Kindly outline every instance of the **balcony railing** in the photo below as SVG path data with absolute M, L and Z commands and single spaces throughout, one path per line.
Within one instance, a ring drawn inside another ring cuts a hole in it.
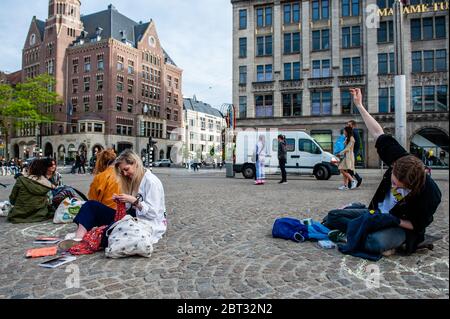
M 339 86 L 362 86 L 366 84 L 366 79 L 365 75 L 349 75 L 347 76 L 339 76 Z
M 303 79 L 298 79 L 300 80 L 284 80 L 280 81 L 280 89 L 283 90 L 300 90 L 304 88 L 304 84 Z
M 274 81 L 265 81 L 263 82 L 253 82 L 252 84 L 253 88 L 253 92 L 262 92 L 273 91 L 274 89 Z
M 308 79 L 310 88 L 317 88 L 332 87 L 333 85 L 333 77 L 323 77 L 319 78 L 310 78 Z

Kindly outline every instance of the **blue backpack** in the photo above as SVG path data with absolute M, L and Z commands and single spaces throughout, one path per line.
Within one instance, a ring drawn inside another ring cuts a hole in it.
M 308 239 L 308 230 L 307 226 L 300 222 L 300 220 L 292 218 L 279 218 L 275 220 L 272 231 L 272 236 L 275 238 L 281 238 L 289 240 L 292 240 L 296 242 L 302 242 Z
M 340 135 L 336 141 L 334 145 L 334 153 L 335 155 L 341 152 L 341 151 L 345 149 L 345 135 Z

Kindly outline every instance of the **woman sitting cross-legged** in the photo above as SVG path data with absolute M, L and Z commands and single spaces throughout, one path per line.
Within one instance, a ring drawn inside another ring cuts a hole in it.
M 157 243 L 167 229 L 167 223 L 165 209 L 164 189 L 160 180 L 151 172 L 145 169 L 141 160 L 137 154 L 130 150 L 124 150 L 114 162 L 115 172 L 118 177 L 121 194 L 113 194 L 112 199 L 120 203 L 125 203 L 127 208 L 127 213 L 138 219 L 145 219 L 152 228 L 152 244 Z M 100 248 L 104 248 L 108 245 L 106 234 L 110 226 L 114 223 L 114 219 L 116 214 L 115 210 L 97 201 L 88 201 L 83 205 L 74 221 L 78 226 L 74 240 L 66 240 L 60 243 L 60 248 L 67 249 L 81 241 L 87 232 L 97 227 L 106 226 L 103 231 Z

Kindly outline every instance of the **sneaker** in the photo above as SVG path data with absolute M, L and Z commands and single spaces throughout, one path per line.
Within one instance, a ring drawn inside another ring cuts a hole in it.
M 356 180 L 352 180 L 350 189 L 355 189 L 357 186 L 357 181 Z
M 336 243 L 341 242 L 345 243 L 347 242 L 346 235 L 345 233 L 339 230 L 333 230 L 328 233 L 328 235 L 329 239 L 334 242 Z
M 356 187 L 360 187 L 360 186 L 362 183 L 362 179 L 360 176 L 358 180 L 357 178 L 357 183 Z
M 72 239 L 69 239 L 61 241 L 58 245 L 58 248 L 64 251 L 68 250 L 74 246 L 80 243 L 81 243 L 82 239 L 76 238 Z
M 348 190 L 349 188 L 345 185 L 341 185 L 341 186 L 337 188 L 340 190 Z

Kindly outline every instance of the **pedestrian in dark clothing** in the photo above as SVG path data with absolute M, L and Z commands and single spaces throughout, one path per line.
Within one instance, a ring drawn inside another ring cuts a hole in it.
M 80 165 L 82 169 L 84 175 L 85 174 L 86 174 L 85 166 L 86 164 L 86 156 L 83 154 L 81 154 L 80 157 Z
M 359 131 L 356 127 L 356 122 L 353 120 L 351 120 L 347 122 L 347 126 L 352 128 L 353 130 L 353 136 L 355 140 L 353 151 L 355 160 L 355 167 L 357 160 L 357 156 L 359 152 L 361 144 L 361 140 L 360 138 Z M 355 170 L 349 172 L 351 176 L 355 178 L 357 182 L 356 187 L 360 186 L 362 182 L 362 179 L 355 169 Z M 351 188 L 351 183 L 350 181 L 348 187 Z
M 77 170 L 77 174 L 81 174 L 81 156 L 78 154 L 77 153 L 75 160 L 75 169 Z
M 280 184 L 285 183 L 287 183 L 287 179 L 286 168 L 285 168 L 287 160 L 287 152 L 286 141 L 284 136 L 280 134 L 279 136 L 278 134 L 278 154 L 279 166 L 281 171 L 281 175 L 282 177 L 280 183 L 279 181 Z
M 396 249 L 404 246 L 405 252 L 409 254 L 414 252 L 420 243 L 424 241 L 426 228 L 432 223 L 434 215 L 441 201 L 441 193 L 438 187 L 431 177 L 426 174 L 423 162 L 415 156 L 408 153 L 392 136 L 384 134 L 382 127 L 368 112 L 362 104 L 362 95 L 360 89 L 351 89 L 353 99 L 370 133 L 374 138 L 376 142 L 375 146 L 382 161 L 389 167 L 384 176 L 368 208 L 361 207 L 356 209 L 352 208 L 336 210 L 330 212 L 324 221 L 324 226 L 337 231 L 347 232 L 347 227 L 349 223 L 365 214 L 390 214 L 398 218 L 398 225 L 373 232 L 367 235 L 365 250 L 373 253 L 392 254 Z

